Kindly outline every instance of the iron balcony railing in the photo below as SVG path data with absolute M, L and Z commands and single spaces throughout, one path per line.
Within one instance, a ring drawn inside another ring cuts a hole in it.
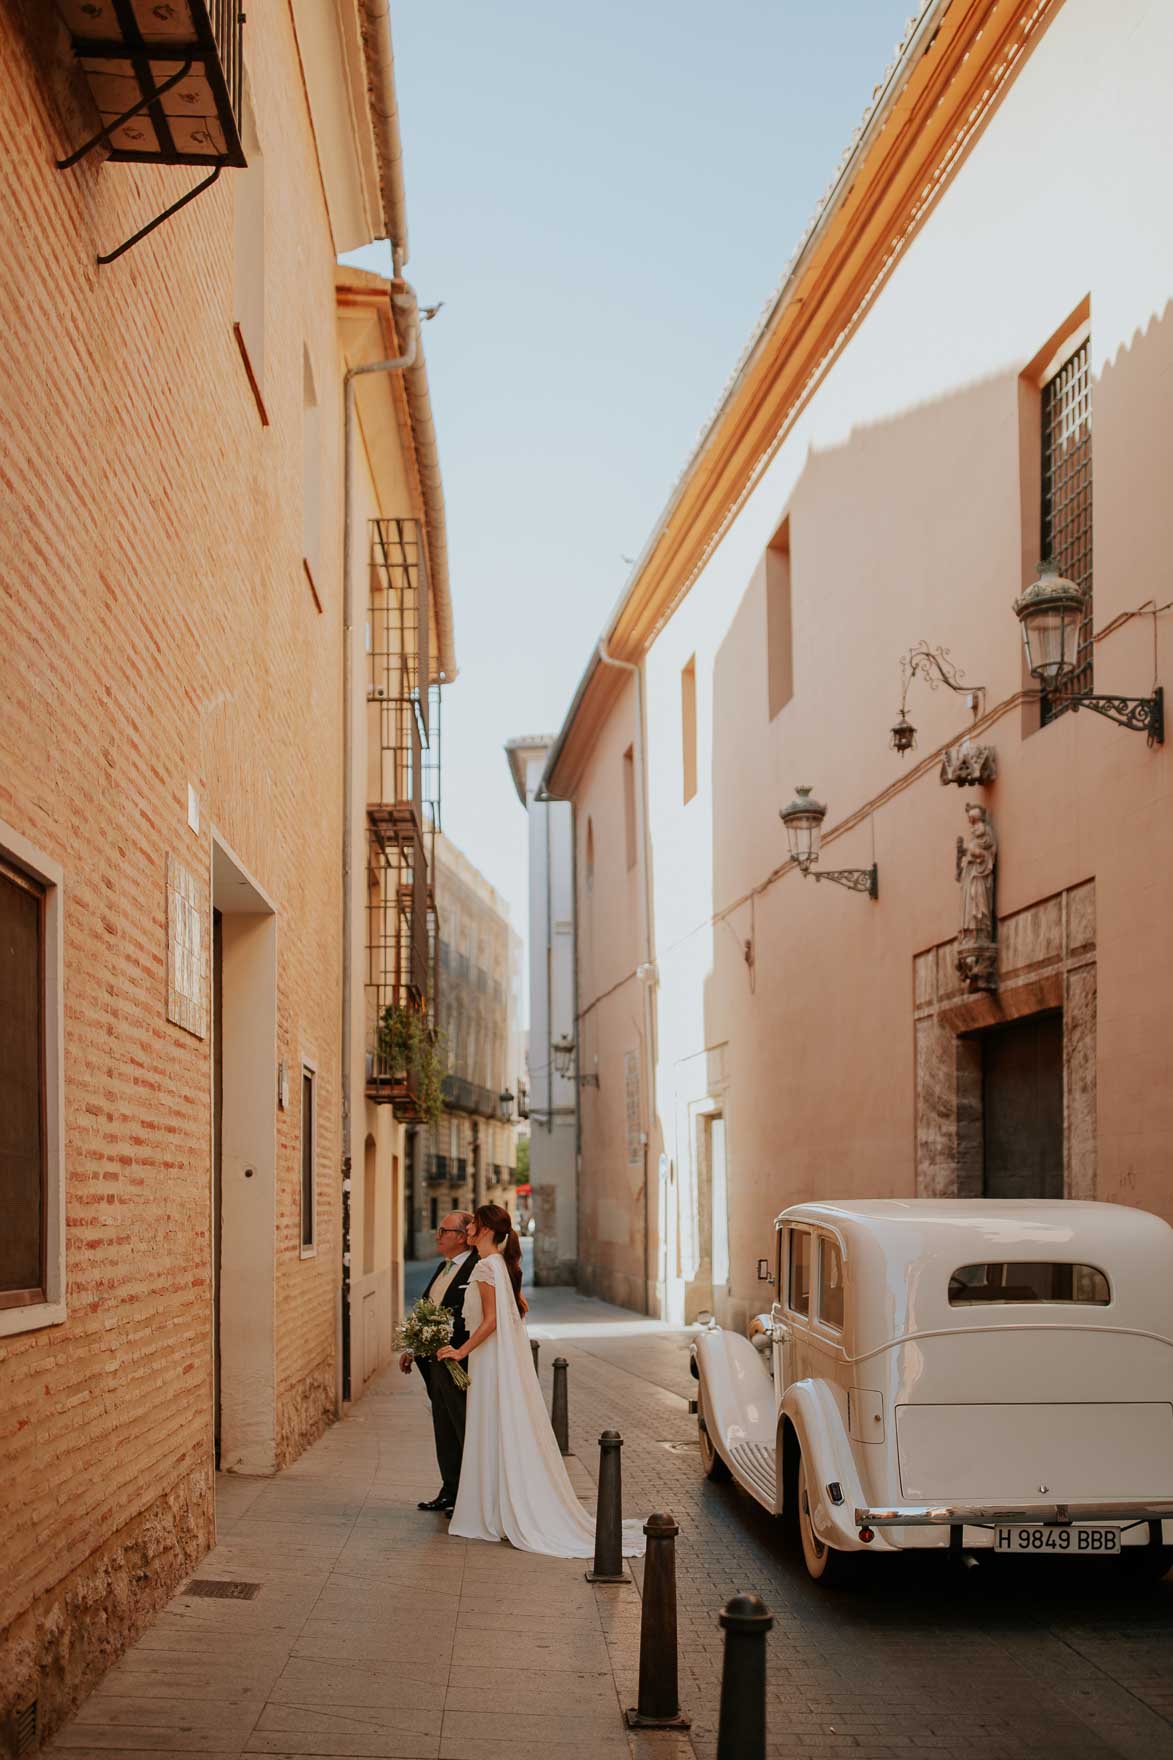
M 172 0 L 167 4 L 134 4 L 121 0 L 58 0 L 58 10 L 70 34 L 73 50 L 89 84 L 102 127 L 98 137 L 114 161 L 244 167 L 247 163 L 242 145 L 243 7 L 240 0 Z
M 472 1082 L 461 1076 L 449 1074 L 443 1078 L 443 1096 L 445 1109 L 488 1119 L 498 1119 L 500 1110 L 499 1098 L 488 1089 Z

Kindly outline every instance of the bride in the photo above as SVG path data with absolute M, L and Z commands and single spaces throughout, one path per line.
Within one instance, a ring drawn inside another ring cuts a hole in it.
M 442 1347 L 438 1359 L 471 1360 L 465 1441 L 457 1500 L 448 1532 L 461 1538 L 511 1542 L 518 1549 L 560 1557 L 589 1558 L 594 1553 L 595 1524 L 576 1497 L 556 1445 L 539 1386 L 520 1309 L 521 1249 L 507 1211 L 497 1204 L 479 1206 L 465 1237 L 480 1257 L 467 1286 L 463 1313 L 470 1337 L 458 1348 Z M 629 1557 L 645 1550 L 641 1523 L 624 1523 L 623 1552 Z

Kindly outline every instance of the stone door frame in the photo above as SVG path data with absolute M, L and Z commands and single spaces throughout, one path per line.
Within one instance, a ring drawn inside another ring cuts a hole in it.
M 916 1114 L 916 1193 L 924 1197 L 980 1197 L 982 1189 L 983 1139 L 981 1048 L 976 1032 L 1045 1011 L 1063 1011 L 1064 1197 L 1094 1199 L 1097 1179 L 1095 882 L 1091 879 L 999 920 L 997 992 L 969 994 L 956 970 L 956 939 L 913 956 Z

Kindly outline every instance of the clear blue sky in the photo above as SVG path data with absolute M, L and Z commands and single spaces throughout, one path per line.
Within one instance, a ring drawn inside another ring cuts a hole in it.
M 501 747 L 511 735 L 557 731 L 596 638 L 742 348 L 889 62 L 914 0 L 596 0 L 588 7 L 555 0 L 397 0 L 392 9 L 410 232 L 408 275 L 424 304 L 446 302 L 424 335 L 446 495 L 458 668 L 444 705 L 444 828 L 508 899 L 519 928 L 526 912 L 525 818 L 513 791 Z M 375 245 L 349 259 L 389 273 L 389 250 Z

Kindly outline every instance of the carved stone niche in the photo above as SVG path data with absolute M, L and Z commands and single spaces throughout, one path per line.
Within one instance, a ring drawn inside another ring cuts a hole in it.
M 1090 880 L 999 920 L 996 992 L 972 992 L 958 968 L 960 937 L 914 955 L 916 1126 L 916 1191 L 923 1197 L 978 1197 L 982 1194 L 983 1122 L 981 1030 L 1045 1011 L 1063 1011 L 1064 1195 L 1069 1198 L 1095 1198 L 1097 1178 L 1097 988 L 1095 883 Z
M 949 748 L 944 754 L 940 771 L 941 785 L 972 786 L 987 785 L 994 782 L 997 776 L 997 749 L 991 745 L 972 745 L 967 739 L 957 746 Z

